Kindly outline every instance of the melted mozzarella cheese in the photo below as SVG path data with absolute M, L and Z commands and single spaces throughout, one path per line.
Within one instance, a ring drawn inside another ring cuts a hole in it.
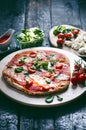
M 32 79 L 40 85 L 45 85 L 46 83 L 44 79 L 38 75 L 34 74 L 31 74 L 30 77 Z
M 14 79 L 18 81 L 23 82 L 25 81 L 24 78 L 25 77 L 22 71 L 22 73 L 15 73 L 15 68 L 18 68 L 15 66 L 13 66 L 11 70 L 11 67 L 10 69 L 6 69 L 6 74 Z
M 65 80 L 69 79 L 69 76 L 68 76 L 64 74 L 60 74 L 57 78 L 59 80 Z
M 46 83 L 45 79 L 44 79 L 38 75 L 34 74 L 32 74 L 28 76 L 33 80 L 36 85 L 37 83 L 39 87 L 43 87 L 45 89 L 49 89 L 50 88 L 49 84 Z
M 25 59 L 25 63 L 28 63 L 33 61 L 33 58 L 30 57 Z

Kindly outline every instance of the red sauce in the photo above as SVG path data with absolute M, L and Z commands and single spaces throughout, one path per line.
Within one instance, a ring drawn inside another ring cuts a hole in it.
M 11 36 L 10 35 L 6 35 L 1 38 L 0 39 L 0 44 L 1 44 L 7 40 L 9 40 L 7 39 Z

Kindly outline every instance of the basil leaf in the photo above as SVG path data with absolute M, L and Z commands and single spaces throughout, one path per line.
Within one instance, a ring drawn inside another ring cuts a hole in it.
M 42 62 L 42 66 L 44 70 L 48 70 L 48 62 Z
M 58 78 L 60 74 L 59 72 L 59 74 L 55 74 L 54 77 L 54 78 Z
M 51 60 L 50 62 L 51 66 L 55 66 L 54 65 L 56 61 L 55 60 Z
M 45 99 L 46 104 L 47 103 L 49 103 L 53 102 L 54 96 L 50 95 Z
M 12 68 L 12 66 L 11 65 L 7 65 L 7 68 Z
M 20 63 L 25 63 L 25 61 L 26 57 L 24 57 L 20 59 L 19 62 Z
M 51 83 L 51 81 L 48 77 L 47 79 L 44 80 L 49 84 Z
M 55 30 L 53 32 L 54 35 L 58 35 L 60 33 L 65 33 L 66 29 L 64 26 L 58 25 L 60 26 L 57 26 Z
M 21 73 L 24 69 L 23 67 L 17 67 L 19 68 L 15 68 L 15 72 L 17 73 Z
M 56 94 L 58 101 L 62 101 L 63 99 L 63 98 L 57 95 Z
M 28 71 L 26 71 L 25 70 L 24 75 L 29 75 Z

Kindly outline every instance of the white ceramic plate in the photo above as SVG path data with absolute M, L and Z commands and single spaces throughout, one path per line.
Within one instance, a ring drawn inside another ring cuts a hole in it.
M 80 58 L 76 55 L 67 51 L 55 48 L 47 47 L 39 47 L 37 48 L 25 49 L 17 51 L 9 55 L 3 59 L 0 63 L 0 90 L 5 94 L 11 98 L 23 104 L 30 105 L 30 106 L 43 107 L 49 107 L 62 105 L 71 101 L 75 99 L 81 95 L 86 91 L 86 87 L 77 86 L 75 90 L 74 88 L 73 90 L 72 85 L 70 82 L 69 88 L 64 92 L 58 95 L 60 96 L 64 99 L 61 102 L 57 100 L 56 95 L 53 102 L 51 103 L 47 103 L 46 104 L 45 99 L 47 96 L 40 97 L 30 96 L 20 91 L 16 90 L 16 89 L 11 87 L 2 80 L 2 71 L 4 67 L 11 58 L 17 53 L 18 53 L 28 50 L 51 50 L 65 54 L 69 59 L 70 61 L 71 72 L 72 74 L 74 64 L 74 60 L 79 60 Z M 83 62 L 86 64 L 84 61 Z
M 51 43 L 54 47 L 57 47 L 57 36 L 54 35 L 53 32 L 56 28 L 58 25 L 53 27 L 52 27 L 50 31 L 49 32 L 49 39 Z M 62 49 L 70 51 L 76 54 L 81 57 L 86 57 L 86 54 L 82 54 L 78 53 L 78 50 L 75 50 L 70 47 L 67 47 L 65 44 Z M 81 34 L 84 33 L 86 33 L 86 32 L 80 29 L 70 25 L 61 25 L 64 26 L 67 28 L 72 28 L 79 29 Z

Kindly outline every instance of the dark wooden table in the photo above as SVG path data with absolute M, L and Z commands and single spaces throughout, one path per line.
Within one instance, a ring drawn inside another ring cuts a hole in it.
M 20 31 L 21 29 L 33 27 L 38 27 L 44 31 L 46 36 L 44 42 L 43 41 L 43 46 L 51 46 L 48 39 L 48 33 L 51 27 L 55 25 L 62 24 L 69 24 L 80 28 L 86 31 L 86 0 L 6 0 L 0 0 L 0 35 L 2 34 L 10 28 L 12 28 L 16 30 L 16 32 Z M 27 106 L 21 104 L 14 101 L 0 92 L 0 130 L 86 130 L 86 93 L 76 100 L 63 106 L 56 107 L 50 108 L 39 108 Z M 15 40 L 13 39 L 9 52 L 3 53 L 5 54 L 0 54 L 0 59 L 1 59 L 10 53 L 17 50 L 15 42 Z

